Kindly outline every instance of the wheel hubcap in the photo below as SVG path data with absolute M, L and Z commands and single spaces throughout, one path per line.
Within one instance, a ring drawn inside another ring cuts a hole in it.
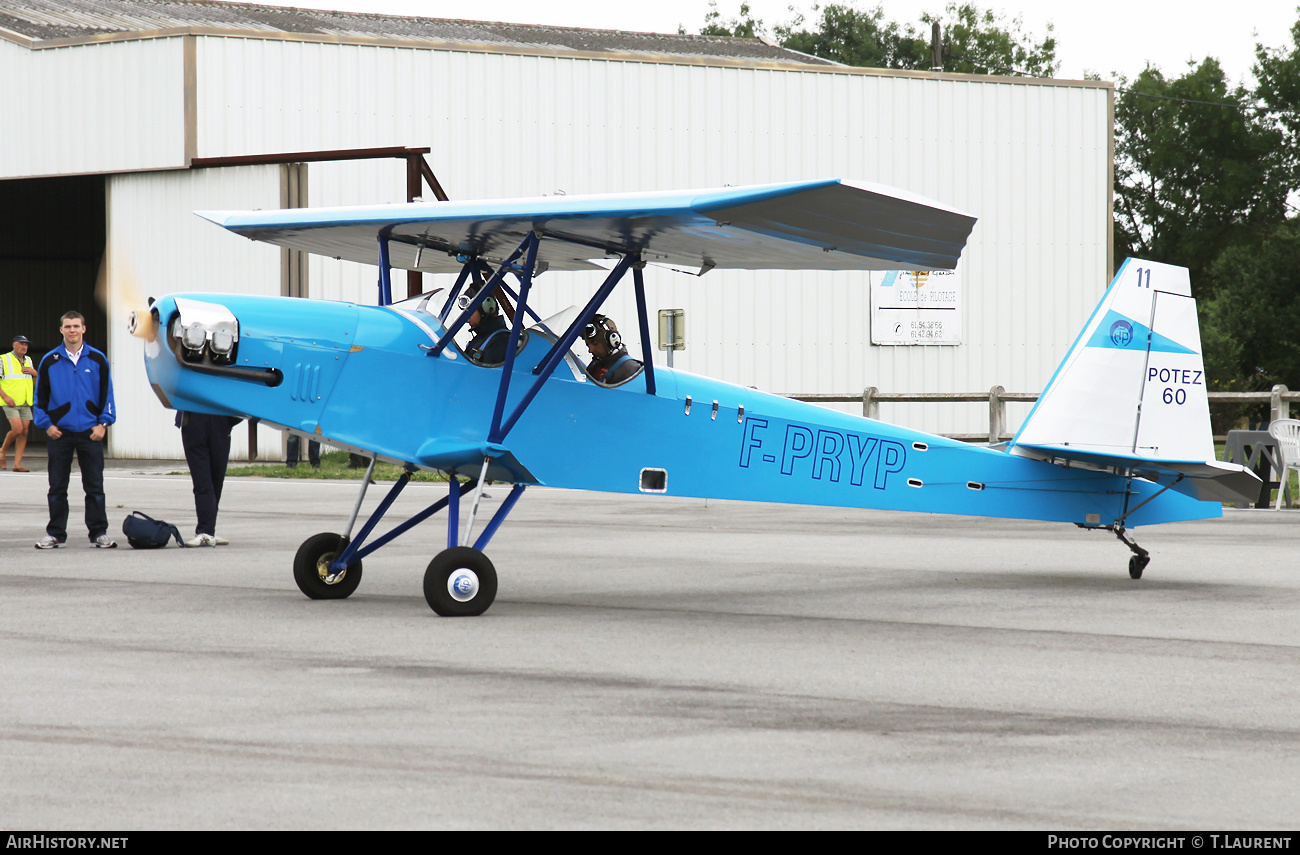
M 447 587 L 449 595 L 458 602 L 467 602 L 473 599 L 479 592 L 480 584 L 478 576 L 471 570 L 462 568 L 455 571 L 448 578 Z
M 342 581 L 346 575 L 346 568 L 336 573 L 331 572 L 331 567 L 337 556 L 335 553 L 329 553 L 319 558 L 317 564 L 318 576 L 323 583 L 329 585 L 333 585 Z

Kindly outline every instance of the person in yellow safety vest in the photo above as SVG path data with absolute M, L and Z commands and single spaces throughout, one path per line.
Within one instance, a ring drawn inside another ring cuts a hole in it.
M 14 472 L 29 472 L 21 464 L 26 445 L 29 427 L 33 417 L 32 409 L 34 382 L 37 372 L 28 354 L 29 340 L 20 334 L 13 338 L 13 351 L 0 356 L 0 400 L 3 404 L 3 412 L 11 427 L 0 448 L 0 470 L 5 469 L 7 464 L 7 451 L 11 443 L 15 448 Z

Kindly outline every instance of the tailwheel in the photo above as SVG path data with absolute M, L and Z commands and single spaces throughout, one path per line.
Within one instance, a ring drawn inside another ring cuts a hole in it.
M 343 599 L 351 595 L 358 587 L 362 577 L 362 562 L 358 559 L 352 560 L 346 568 L 336 573 L 331 572 L 331 565 L 347 545 L 347 539 L 336 533 L 320 533 L 309 538 L 298 548 L 293 567 L 295 581 L 302 592 L 311 599 Z
M 497 591 L 497 576 L 492 562 L 479 550 L 465 546 L 457 546 L 445 550 L 434 557 L 428 566 L 424 580 L 424 594 L 429 605 L 439 616 L 475 616 L 483 614 L 494 601 Z
M 1136 580 L 1140 579 L 1144 570 L 1150 562 L 1150 553 L 1135 542 L 1132 538 L 1128 537 L 1122 524 L 1118 524 L 1112 529 L 1116 535 L 1132 552 L 1129 563 L 1129 574 L 1131 579 Z

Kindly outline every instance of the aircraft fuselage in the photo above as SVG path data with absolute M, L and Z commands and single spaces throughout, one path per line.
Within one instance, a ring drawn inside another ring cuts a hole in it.
M 616 389 L 598 386 L 567 361 L 549 378 L 498 448 L 486 442 L 503 369 L 474 365 L 452 346 L 436 357 L 428 354 L 441 329 L 400 308 L 283 298 L 195 294 L 164 297 L 155 306 L 162 327 L 145 349 L 149 378 L 163 403 L 174 408 L 252 417 L 401 462 L 477 477 L 485 450 L 495 458 L 490 477 L 562 488 L 946 513 L 1109 525 L 1160 490 L 1156 484 L 1107 472 L 1025 458 L 658 366 L 655 395 L 647 394 L 644 373 Z M 187 362 L 169 329 L 178 298 L 225 307 L 239 322 L 235 360 L 226 366 Z M 1129 516 L 1127 526 L 1219 516 L 1222 507 L 1167 490 Z M 518 352 L 505 405 L 507 413 L 523 398 L 553 341 L 533 332 Z

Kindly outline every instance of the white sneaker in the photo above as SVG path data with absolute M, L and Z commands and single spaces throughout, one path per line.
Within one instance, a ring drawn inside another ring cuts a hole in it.
M 204 547 L 206 546 L 215 547 L 217 542 L 213 535 L 205 534 L 197 534 L 191 539 L 184 542 L 187 547 Z
M 33 545 L 38 549 L 50 549 L 61 548 L 64 544 L 51 535 L 47 535 Z
M 95 548 L 117 548 L 117 543 L 110 538 L 107 534 L 102 534 L 93 540 L 90 545 Z
M 214 546 L 220 546 L 229 545 L 229 540 L 221 536 L 213 534 Z

